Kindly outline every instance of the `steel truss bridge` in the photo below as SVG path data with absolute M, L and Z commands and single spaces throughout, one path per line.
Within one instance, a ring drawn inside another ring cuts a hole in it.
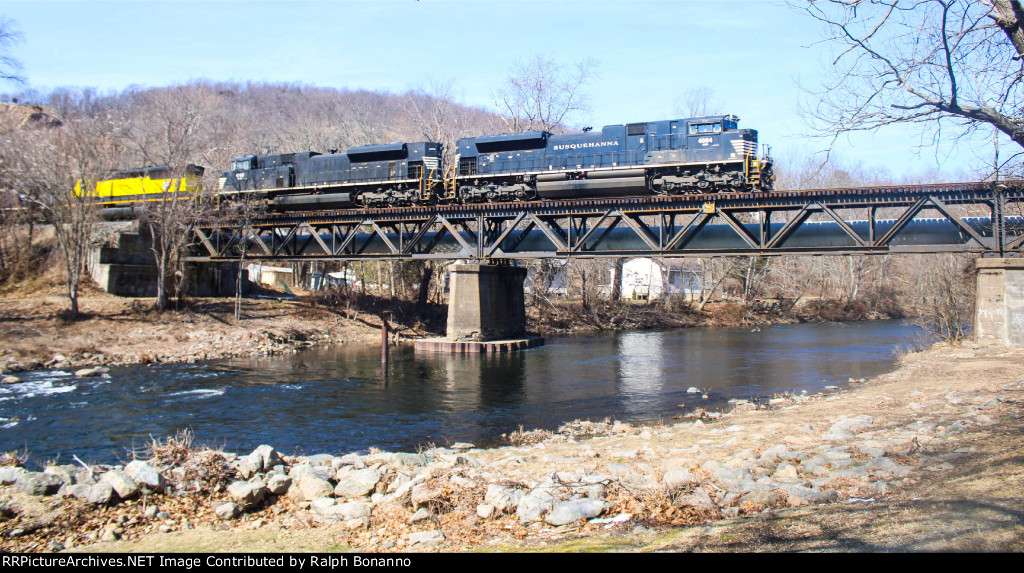
M 1024 181 L 1007 181 L 786 191 L 514 203 L 275 213 L 226 220 L 195 229 L 196 241 L 191 261 L 238 260 L 244 251 L 246 258 L 264 260 L 361 260 L 460 259 L 478 260 L 589 257 L 872 254 L 964 251 L 996 256 L 1018 256 L 1024 243 Z

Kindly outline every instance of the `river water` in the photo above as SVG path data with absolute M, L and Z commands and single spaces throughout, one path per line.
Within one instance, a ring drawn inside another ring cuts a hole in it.
M 696 328 L 654 332 L 632 332 L 549 339 L 545 346 L 521 352 L 496 355 L 452 355 L 414 352 L 409 346 L 392 351 L 386 370 L 382 370 L 378 346 L 344 345 L 273 357 L 234 359 L 187 365 L 113 367 L 108 378 L 78 378 L 62 370 L 21 373 L 22 383 L 0 387 L 0 451 L 27 449 L 34 461 L 79 459 L 110 463 L 128 458 L 129 450 L 142 451 L 152 438 L 164 438 L 188 427 L 200 443 L 246 453 L 264 442 L 287 454 L 340 453 L 370 448 L 409 451 L 431 444 L 442 445 L 459 441 L 485 445 L 520 427 L 552 429 L 574 419 L 641 421 L 667 420 L 696 406 L 708 408 L 724 406 L 729 399 L 765 398 L 776 392 L 814 392 L 831 385 L 845 387 L 850 378 L 870 377 L 892 370 L 898 352 L 919 344 L 924 336 L 919 328 L 902 321 L 861 322 L 770 326 L 752 330 Z M 692 386 L 708 391 L 708 400 L 686 391 Z

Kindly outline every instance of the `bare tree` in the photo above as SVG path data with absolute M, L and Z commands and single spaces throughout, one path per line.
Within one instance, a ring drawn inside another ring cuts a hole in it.
M 715 97 L 715 90 L 709 86 L 699 86 L 699 87 L 687 89 L 676 102 L 675 111 L 677 115 L 689 117 L 701 117 L 721 113 L 722 107 Z
M 19 42 L 22 37 L 13 20 L 0 16 L 0 80 L 5 80 L 17 83 L 24 83 L 24 79 L 20 74 L 22 67 L 19 61 L 8 54 L 11 47 Z
M 205 115 L 203 90 L 182 88 L 148 94 L 149 105 L 135 111 L 146 111 L 132 117 L 123 138 L 135 150 L 145 165 L 166 165 L 170 167 L 170 183 L 161 200 L 148 201 L 143 204 L 143 219 L 148 225 L 151 238 L 151 246 L 157 266 L 157 292 L 156 309 L 161 312 L 167 307 L 168 291 L 173 291 L 180 304 L 183 294 L 183 288 L 186 283 L 184 253 L 192 243 L 193 228 L 202 218 L 204 206 L 209 203 L 204 200 L 201 176 L 190 166 L 203 163 L 209 150 L 215 146 L 204 127 Z M 169 289 L 167 283 L 170 278 L 173 288 Z
M 813 99 L 804 111 L 814 131 L 830 140 L 829 149 L 841 133 L 868 131 L 895 124 L 919 125 L 928 146 L 937 146 L 948 127 L 959 138 L 989 131 L 981 126 L 993 126 L 1018 144 L 1024 147 L 1024 11 L 1019 0 L 820 0 L 813 2 L 794 2 L 790 5 L 825 25 L 828 34 L 825 42 L 836 48 L 828 77 L 820 87 L 807 90 Z
M 596 60 L 588 59 L 578 61 L 570 69 L 547 56 L 537 55 L 533 59 L 517 62 L 513 67 L 504 85 L 496 94 L 496 104 L 507 128 L 514 132 L 537 130 L 557 131 L 566 129 L 566 123 L 572 115 L 590 111 L 584 88 L 595 76 L 598 64 Z
M 45 222 L 51 224 L 65 264 L 67 293 L 71 306 L 69 316 L 75 319 L 79 313 L 78 295 L 80 283 L 98 209 L 94 192 L 97 179 L 112 168 L 116 159 L 116 147 L 105 126 L 94 120 L 83 118 L 67 119 L 59 129 L 22 131 L 18 135 L 20 153 L 13 155 L 12 163 L 6 167 L 11 171 L 24 200 L 36 206 Z

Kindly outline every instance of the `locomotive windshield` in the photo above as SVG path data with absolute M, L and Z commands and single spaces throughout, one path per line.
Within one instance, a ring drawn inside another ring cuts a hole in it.
M 689 133 L 692 135 L 710 133 L 719 133 L 722 129 L 722 124 L 717 122 L 715 123 L 693 124 L 689 125 Z

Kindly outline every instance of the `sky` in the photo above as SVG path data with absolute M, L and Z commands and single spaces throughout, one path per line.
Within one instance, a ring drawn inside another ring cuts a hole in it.
M 590 57 L 598 61 L 597 74 L 587 87 L 592 112 L 573 120 L 578 126 L 599 126 L 685 117 L 681 99 L 688 89 L 710 87 L 725 113 L 739 115 L 742 127 L 757 129 L 761 143 L 771 144 L 774 157 L 803 158 L 822 148 L 823 142 L 811 139 L 797 109 L 803 94 L 798 84 L 813 85 L 829 65 L 828 51 L 820 45 L 821 26 L 775 0 L 631 0 L 605 1 L 511 0 L 400 0 L 305 2 L 200 1 L 141 1 L 125 2 L 0 0 L 0 15 L 14 21 L 23 39 L 9 53 L 20 62 L 29 87 L 44 92 L 59 87 L 93 87 L 102 92 L 121 90 L 131 85 L 153 87 L 180 84 L 191 80 L 284 82 L 395 93 L 452 80 L 456 99 L 467 105 L 495 110 L 495 94 L 516 62 L 544 54 L 567 66 Z M 833 155 L 843 163 L 884 170 L 898 178 L 936 170 L 957 174 L 991 162 L 979 149 L 920 149 L 921 137 L 907 129 L 895 128 L 840 139 Z M 0 93 L 17 91 L 16 86 L 0 85 Z

